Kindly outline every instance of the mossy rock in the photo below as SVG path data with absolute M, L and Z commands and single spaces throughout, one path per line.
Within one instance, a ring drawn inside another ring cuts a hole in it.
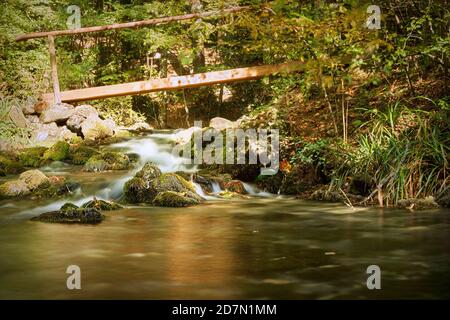
M 105 219 L 105 216 L 100 213 L 100 211 L 94 208 L 67 208 L 69 209 L 44 213 L 38 216 L 31 219 L 32 221 L 36 221 L 54 223 L 67 223 L 72 224 L 76 223 L 81 224 L 95 224 L 99 223 Z
M 147 162 L 143 167 L 141 170 L 136 173 L 135 177 L 144 179 L 146 182 L 150 183 L 150 181 L 161 176 L 161 170 L 152 162 Z
M 283 182 L 284 176 L 284 174 L 280 172 L 276 173 L 278 174 L 272 175 L 259 175 L 256 179 L 255 181 L 258 187 L 259 188 L 268 192 L 275 194 L 277 194 L 280 189 Z
M 400 200 L 397 202 L 397 206 L 402 208 L 406 208 L 416 210 L 422 210 L 439 208 L 439 205 L 432 196 L 427 197 L 419 199 L 415 198 Z
M 233 180 L 224 184 L 224 189 L 228 191 L 240 194 L 246 194 L 247 192 L 243 184 L 240 180 Z
M 33 199 L 50 198 L 60 197 L 74 192 L 80 188 L 80 184 L 75 182 L 69 181 L 63 179 L 59 181 L 52 181 L 49 187 L 45 188 L 39 188 L 33 191 L 32 196 Z
M 74 146 L 71 146 L 69 150 L 70 153 L 69 158 L 72 163 L 76 165 L 83 165 L 92 157 L 99 154 L 99 152 L 93 148 L 88 146 L 82 145 L 78 145 Z
M 111 170 L 125 170 L 130 168 L 130 162 L 129 158 L 125 154 L 118 152 L 105 152 L 92 156 L 85 164 L 84 170 L 90 172 L 95 172 Z
M 74 204 L 69 202 L 70 203 L 65 203 L 60 209 L 60 211 L 72 210 L 80 208 Z
M 437 202 L 441 207 L 450 208 L 450 194 L 445 194 L 447 195 L 442 196 L 437 199 Z
M 153 201 L 153 205 L 157 206 L 168 207 L 184 207 L 198 204 L 201 202 L 187 193 L 176 192 L 172 191 L 165 191 L 158 194 Z
M 44 157 L 44 153 L 49 149 L 45 147 L 34 147 L 32 148 L 28 148 L 22 151 L 19 156 L 19 160 L 22 165 L 26 167 L 38 167 L 42 166 L 45 162 Z
M 81 208 L 94 208 L 101 211 L 109 211 L 122 209 L 123 207 L 120 205 L 112 202 L 101 200 L 94 198 L 93 200 L 89 201 L 81 206 Z
M 153 180 L 152 184 L 154 189 L 158 192 L 171 191 L 180 192 L 184 192 L 189 191 L 195 194 L 195 189 L 193 185 L 189 182 L 178 175 L 174 173 L 164 173 L 158 177 Z
M 0 154 L 0 176 L 4 176 L 8 174 L 16 174 L 21 172 L 25 170 L 23 166 L 15 156 L 7 154 L 1 153 Z
M 125 200 L 129 203 L 151 203 L 155 196 L 156 192 L 147 181 L 142 178 L 135 177 L 125 183 L 124 188 L 124 194 Z
M 60 161 L 66 160 L 69 159 L 70 151 L 69 153 L 70 147 L 70 146 L 67 142 L 61 141 L 57 141 L 52 147 L 45 151 L 43 157 L 45 160 Z
M 140 159 L 140 155 L 136 153 L 128 153 L 125 155 L 127 155 L 131 163 L 138 163 Z

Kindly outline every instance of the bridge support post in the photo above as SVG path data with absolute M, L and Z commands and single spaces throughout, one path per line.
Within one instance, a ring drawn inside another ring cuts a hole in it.
M 49 50 L 50 58 L 51 70 L 51 74 L 53 86 L 54 96 L 54 103 L 61 103 L 61 96 L 59 82 L 57 67 L 56 51 L 54 38 L 53 34 L 48 36 Z

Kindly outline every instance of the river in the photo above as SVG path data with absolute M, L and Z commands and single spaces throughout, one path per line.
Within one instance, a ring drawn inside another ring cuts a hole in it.
M 358 208 L 354 210 L 341 204 L 321 203 L 262 193 L 247 185 L 247 189 L 252 192 L 250 199 L 223 200 L 211 194 L 203 205 L 185 208 L 165 208 L 146 206 L 128 206 L 122 210 L 105 212 L 106 220 L 97 225 L 73 225 L 30 222 L 30 218 L 43 212 L 57 209 L 68 200 L 80 204 L 94 196 L 105 199 L 114 199 L 120 196 L 122 184 L 136 171 L 95 173 L 82 172 L 81 167 L 55 163 L 43 169 L 48 175 L 64 175 L 82 183 L 81 191 L 65 199 L 56 200 L 42 200 L 0 201 L 0 299 L 270 299 L 337 299 L 450 298 L 450 216 L 448 210 L 440 209 L 412 212 L 396 209 Z M 156 162 L 163 172 L 183 170 L 194 171 L 196 167 L 187 167 L 170 154 L 169 134 L 161 133 L 107 147 L 131 151 L 140 154 L 142 163 L 149 160 Z M 81 270 L 81 290 L 68 290 L 66 286 L 66 270 L 69 265 L 78 265 Z M 381 290 L 369 290 L 366 285 L 368 265 L 378 265 L 381 270 Z

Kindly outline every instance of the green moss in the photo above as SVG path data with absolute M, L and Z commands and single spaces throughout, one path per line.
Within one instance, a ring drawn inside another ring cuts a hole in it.
M 101 211 L 108 211 L 122 209 L 123 207 L 118 204 L 111 202 L 100 200 L 94 198 L 93 200 L 89 201 L 81 206 L 81 208 L 94 208 Z
M 49 149 L 45 147 L 34 147 L 32 148 L 28 148 L 22 151 L 20 155 L 19 156 L 19 160 L 22 165 L 26 167 L 39 167 L 45 163 L 44 157 L 44 153 Z
M 25 170 L 24 169 L 23 167 L 16 157 L 12 155 L 1 153 L 0 156 L 0 176 L 3 176 L 7 174 L 16 174 L 21 172 Z
M 33 191 L 32 196 L 35 199 L 60 197 L 73 192 L 80 188 L 80 184 L 70 181 L 60 180 L 62 181 L 54 182 L 47 188 L 39 188 Z
M 78 209 L 78 206 L 74 205 L 76 204 L 70 203 L 65 203 L 60 209 L 60 211 L 64 211 L 69 210 Z
M 189 182 L 184 179 L 180 176 L 174 173 L 166 173 L 161 175 L 153 180 L 153 186 L 158 192 L 169 191 L 184 192 L 189 191 L 195 193 L 195 189 L 193 185 Z
M 130 203 L 151 203 L 153 199 L 156 194 L 156 192 L 143 178 L 135 177 L 125 183 L 124 188 L 124 196 L 126 201 Z
M 117 152 L 104 152 L 106 153 L 101 153 L 93 156 L 86 162 L 84 170 L 90 172 L 95 171 L 118 170 L 125 170 L 130 168 L 130 161 L 128 157 L 124 154 Z
M 199 204 L 199 201 L 195 199 L 188 196 L 187 194 L 178 192 L 170 191 L 159 192 L 153 201 L 153 205 L 157 206 L 170 207 L 184 207 Z
M 67 142 L 59 141 L 58 141 L 49 149 L 44 153 L 43 158 L 47 160 L 60 161 L 66 160 L 69 159 L 69 152 L 70 146 Z
M 136 173 L 135 177 L 141 178 L 148 182 L 158 177 L 162 174 L 159 168 L 152 162 L 147 162 L 140 171 Z
M 70 155 L 69 157 L 72 163 L 77 165 L 81 165 L 86 163 L 92 156 L 97 155 L 100 153 L 96 150 L 94 148 L 82 145 L 78 145 L 76 146 L 71 146 L 69 150 L 70 151 Z
M 99 210 L 92 208 L 71 208 L 71 209 L 55 211 L 51 212 L 44 213 L 37 217 L 30 219 L 33 221 L 37 221 L 53 223 L 70 223 L 93 224 L 98 223 L 102 221 L 105 217 L 101 214 Z

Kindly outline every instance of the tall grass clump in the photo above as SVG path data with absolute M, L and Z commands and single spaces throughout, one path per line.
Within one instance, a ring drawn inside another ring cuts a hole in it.
M 348 153 L 340 155 L 344 159 L 335 170 L 332 186 L 341 188 L 349 178 L 361 180 L 368 184 L 373 192 L 369 194 L 368 200 L 372 200 L 372 196 L 378 193 L 378 203 L 387 205 L 396 204 L 399 200 L 411 198 L 421 198 L 429 196 L 438 196 L 448 189 L 448 161 L 450 136 L 447 116 L 443 112 L 412 110 L 397 103 L 388 107 L 386 111 L 372 110 L 367 110 L 366 114 L 370 119 L 362 125 L 363 133 L 358 138 L 356 147 Z

